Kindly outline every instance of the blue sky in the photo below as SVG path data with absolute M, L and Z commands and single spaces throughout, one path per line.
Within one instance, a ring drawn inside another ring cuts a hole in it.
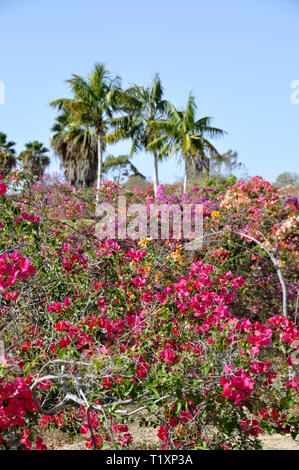
M 16 141 L 19 151 L 28 140 L 38 139 L 49 145 L 50 129 L 56 113 L 47 106 L 51 100 L 68 95 L 68 88 L 64 81 L 74 73 L 85 75 L 91 70 L 95 62 L 104 62 L 114 72 L 122 76 L 124 85 L 131 83 L 149 84 L 156 72 L 160 74 L 165 90 L 166 97 L 179 107 L 184 107 L 190 89 L 197 99 L 199 116 L 209 115 L 214 117 L 214 125 L 228 131 L 228 136 L 214 143 L 222 153 L 230 148 L 238 151 L 240 160 L 246 164 L 250 175 L 260 174 L 272 181 L 283 170 L 298 171 L 299 151 L 299 106 L 291 103 L 291 83 L 299 78 L 299 0 L 109 0 L 25 0 L 0 0 L 0 79 L 5 85 L 5 104 L 0 105 L 0 130 L 8 134 L 9 139 Z M 180 168 L 174 160 L 161 164 L 160 174 L 162 182 L 173 181 L 182 174 Z M 133 159 L 136 166 L 147 176 L 152 176 L 152 162 L 149 155 L 141 155 Z M 129 142 L 123 142 L 109 149 L 113 154 L 128 152 Z M 50 168 L 55 171 L 60 167 L 54 160 Z

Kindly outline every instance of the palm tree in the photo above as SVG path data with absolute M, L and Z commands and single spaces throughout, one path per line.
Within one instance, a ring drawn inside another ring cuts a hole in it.
M 130 154 L 131 157 L 138 152 L 142 150 L 149 151 L 153 154 L 154 160 L 154 192 L 156 196 L 159 183 L 158 170 L 158 163 L 162 158 L 162 154 L 160 153 L 161 143 L 159 140 L 159 145 L 152 145 L 149 150 L 149 144 L 156 140 L 160 136 L 158 128 L 153 128 L 152 123 L 157 121 L 163 118 L 166 107 L 166 102 L 163 98 L 163 88 L 159 77 L 156 73 L 151 87 L 141 87 L 134 85 L 126 91 L 126 97 L 128 105 L 128 115 L 116 117 L 112 122 L 116 128 L 116 134 L 111 133 L 108 137 L 111 142 L 115 134 L 117 140 L 130 137 L 132 140 L 132 144 Z
M 9 141 L 7 141 L 7 136 L 5 133 L 1 132 L 0 133 L 0 147 L 4 148 L 10 152 L 11 154 L 15 155 L 15 142 Z
M 0 132 L 0 172 L 4 177 L 8 175 L 12 169 L 16 164 L 15 151 L 15 143 L 11 141 L 7 141 L 7 136 L 4 132 Z
M 25 171 L 29 171 L 33 176 L 39 177 L 43 176 L 45 169 L 50 163 L 50 159 L 48 155 L 47 156 L 48 150 L 41 142 L 35 140 L 25 144 L 25 150 L 19 153 L 18 159 L 23 165 Z
M 121 93 L 121 83 L 119 77 L 112 77 L 110 73 L 103 64 L 96 64 L 90 75 L 85 79 L 79 75 L 73 75 L 71 79 L 67 81 L 73 94 L 73 98 L 64 98 L 53 101 L 50 105 L 57 108 L 62 111 L 67 113 L 69 124 L 71 127 L 73 124 L 76 129 L 80 128 L 83 133 L 88 132 L 94 135 L 97 143 L 97 190 L 96 203 L 99 199 L 99 192 L 102 182 L 102 172 L 103 156 L 106 146 L 106 135 L 110 127 L 111 119 L 115 110 Z
M 81 187 L 91 187 L 96 180 L 97 174 L 97 144 L 96 139 L 93 133 L 73 123 L 69 123 L 68 114 L 64 112 L 57 116 L 56 121 L 51 130 L 53 134 L 51 140 L 51 145 L 55 153 L 59 158 L 64 169 L 64 175 L 66 180 L 69 184 Z
M 210 157 L 218 157 L 219 153 L 207 138 L 212 138 L 224 135 L 225 131 L 210 126 L 211 118 L 207 116 L 196 120 L 196 105 L 194 97 L 190 92 L 185 110 L 179 112 L 171 103 L 167 103 L 167 112 L 169 118 L 151 123 L 153 129 L 157 129 L 162 135 L 148 145 L 148 149 L 156 148 L 163 143 L 162 154 L 176 153 L 183 157 L 184 163 L 184 177 L 183 192 L 185 193 L 187 189 L 187 170 L 191 162 L 196 161 L 200 161 L 203 167 L 209 168 Z

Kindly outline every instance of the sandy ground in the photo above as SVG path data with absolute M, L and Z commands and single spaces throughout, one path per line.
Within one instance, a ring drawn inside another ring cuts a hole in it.
M 278 434 L 274 434 L 270 436 L 265 436 L 261 439 L 263 443 L 263 449 L 266 450 L 299 450 L 299 443 L 298 439 L 294 440 L 291 437 L 287 436 L 283 436 Z
M 159 445 L 159 440 L 156 434 L 156 429 L 141 427 L 137 424 L 131 424 L 129 431 L 133 437 L 132 447 L 135 449 L 150 450 L 158 449 Z M 50 450 L 86 450 L 84 437 L 79 436 L 72 440 L 65 434 L 55 431 L 54 433 L 46 433 L 45 440 Z M 277 434 L 270 435 L 266 435 L 261 438 L 264 450 L 299 450 L 299 439 L 294 440 L 289 436 L 284 436 Z

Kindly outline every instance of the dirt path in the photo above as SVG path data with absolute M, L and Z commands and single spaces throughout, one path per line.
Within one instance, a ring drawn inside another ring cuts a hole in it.
M 284 436 L 277 434 L 270 435 L 272 436 L 267 435 L 262 438 L 263 448 L 265 450 L 299 450 L 299 442 L 297 438 L 297 440 L 293 440 L 292 438 L 288 436 Z
M 151 450 L 158 449 L 159 443 L 155 430 L 151 428 L 141 428 L 137 425 L 131 425 L 129 430 L 133 437 L 133 448 L 137 450 L 144 450 L 148 449 Z M 80 436 L 71 441 L 67 435 L 57 432 L 52 433 L 47 433 L 46 438 L 47 444 L 50 450 L 86 450 L 84 438 Z M 270 435 L 266 435 L 261 438 L 264 450 L 299 450 L 299 439 L 294 440 L 289 436 L 284 436 L 277 434 Z

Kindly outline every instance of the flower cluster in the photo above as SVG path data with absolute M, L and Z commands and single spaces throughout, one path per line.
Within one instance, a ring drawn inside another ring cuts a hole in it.
M 5 290 L 9 287 L 13 287 L 18 280 L 21 279 L 26 280 L 30 276 L 35 274 L 36 270 L 32 264 L 30 259 L 26 257 L 22 257 L 18 252 L 14 252 L 10 253 L 5 253 L 0 256 L 0 292 Z
M 76 191 L 59 183 L 42 182 L 16 200 L 1 197 L 0 264 L 0 326 L 7 352 L 0 359 L 0 448 L 10 447 L 10 433 L 17 436 L 17 447 L 24 449 L 45 449 L 39 430 L 58 428 L 61 432 L 85 436 L 87 449 L 126 448 L 134 446 L 134 428 L 138 422 L 156 428 L 162 449 L 259 449 L 261 434 L 270 431 L 296 436 L 299 425 L 293 405 L 299 385 L 296 367 L 299 335 L 295 322 L 295 305 L 298 283 L 295 276 L 296 208 L 294 201 L 281 198 L 274 187 L 257 176 L 229 187 L 197 185 L 190 194 L 178 195 L 170 186 L 159 187 L 158 200 L 166 204 L 203 203 L 204 227 L 208 242 L 194 253 L 184 251 L 179 240 L 98 240 L 95 231 L 93 194 L 88 190 Z M 281 314 L 281 293 L 275 268 L 264 248 L 274 256 L 277 248 L 286 281 L 288 318 Z M 113 183 L 104 181 L 100 194 L 102 200 L 115 203 L 122 190 Z M 152 189 L 138 192 L 147 207 L 153 200 Z M 260 246 L 234 233 L 233 229 L 258 238 Z

